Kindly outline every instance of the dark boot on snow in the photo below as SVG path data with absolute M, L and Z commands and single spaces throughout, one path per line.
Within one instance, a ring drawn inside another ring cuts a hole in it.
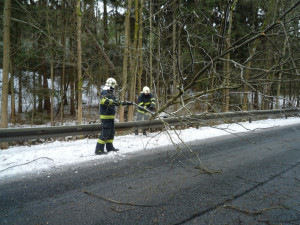
M 110 152 L 115 151 L 116 152 L 120 150 L 115 148 L 114 147 L 112 143 L 111 143 L 107 143 L 106 146 L 107 152 Z
M 95 151 L 95 154 L 98 155 L 106 154 L 106 152 L 104 150 L 104 144 L 97 143 Z
M 143 135 L 146 135 L 146 130 L 144 128 L 143 133 Z

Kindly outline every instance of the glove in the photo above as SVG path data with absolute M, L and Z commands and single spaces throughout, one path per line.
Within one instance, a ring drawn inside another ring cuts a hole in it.
M 133 103 L 129 101 L 123 101 L 122 100 L 121 105 L 133 105 Z
M 156 109 L 153 107 L 149 107 L 148 110 L 152 112 L 156 112 Z
M 120 102 L 116 100 L 114 100 L 113 103 L 114 105 L 119 106 L 120 104 Z

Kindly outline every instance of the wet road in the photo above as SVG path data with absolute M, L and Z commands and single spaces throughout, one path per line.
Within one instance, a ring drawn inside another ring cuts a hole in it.
M 236 136 L 216 138 L 203 141 L 189 143 L 190 149 L 175 150 L 174 147 L 159 149 L 124 156 L 116 155 L 113 160 L 103 160 L 99 158 L 95 161 L 63 170 L 57 170 L 48 175 L 7 182 L 0 181 L 0 224 L 120 224 L 124 225 L 129 224 L 240 224 L 300 224 L 300 125 L 268 129 L 242 134 Z

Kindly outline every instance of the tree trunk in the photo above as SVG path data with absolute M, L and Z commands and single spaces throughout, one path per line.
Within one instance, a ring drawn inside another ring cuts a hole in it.
M 62 126 L 64 122 L 64 98 L 65 94 L 64 90 L 65 84 L 65 80 L 66 62 L 66 32 L 65 30 L 66 26 L 65 9 L 65 0 L 62 0 L 62 4 L 61 2 L 62 8 L 62 12 L 60 16 L 60 22 L 62 29 L 61 44 L 62 42 L 62 52 L 63 56 L 61 72 L 60 89 L 60 122 Z
M 51 110 L 51 106 L 49 94 L 49 89 L 47 77 L 47 74 L 46 65 L 44 61 L 42 65 L 43 77 L 43 90 L 44 106 L 45 111 L 46 109 L 47 115 L 50 115 Z
M 66 61 L 65 56 L 66 55 L 65 50 L 65 39 L 64 37 L 62 41 L 63 47 L 63 53 L 64 51 L 62 66 L 62 71 L 60 85 L 60 111 L 60 121 L 62 126 L 64 122 L 64 98 L 65 94 L 64 90 L 65 84 L 65 72 L 66 68 L 65 61 Z
M 141 82 L 141 76 L 143 68 L 142 63 L 142 33 L 143 31 L 142 26 L 143 20 L 142 22 L 143 0 L 141 0 L 139 5 L 137 0 L 135 0 L 135 29 L 134 34 L 133 59 L 133 63 L 132 68 L 135 70 L 131 72 L 132 81 L 131 83 L 129 97 L 130 95 L 130 101 L 135 101 L 136 95 L 136 88 L 137 80 Z M 134 107 L 129 105 L 128 110 L 128 121 L 132 121 L 134 116 Z
M 50 67 L 51 75 L 51 117 L 50 115 L 51 119 L 51 126 L 54 126 L 54 96 L 55 92 L 54 81 L 54 63 L 52 59 L 51 60 L 50 65 L 51 69 Z
M 207 111 L 210 112 L 212 111 L 215 112 L 215 110 L 213 106 L 214 97 L 214 93 L 213 92 L 208 94 L 208 102 Z M 213 67 L 214 67 L 209 74 L 210 74 L 209 85 L 209 89 L 213 89 L 215 84 L 215 77 L 214 79 L 215 74 L 214 71 L 216 71 L 216 64 L 214 64 Z
M 13 72 L 12 65 L 10 62 L 10 72 L 11 76 L 10 78 L 11 90 L 10 94 L 11 92 L 11 121 L 14 125 L 16 123 L 16 119 L 15 116 L 16 118 L 15 105 L 15 100 L 14 83 L 14 77 Z
M 132 59 L 132 65 L 128 68 L 130 68 L 130 82 L 129 95 L 129 99 L 130 101 L 134 101 L 135 92 L 136 88 L 137 79 L 138 69 L 138 59 L 139 57 L 138 52 L 139 54 L 138 45 L 138 36 L 140 27 L 139 20 L 139 1 L 137 0 L 135 0 L 135 17 L 134 36 L 133 45 L 132 57 L 128 57 Z M 128 121 L 132 121 L 133 117 L 133 106 L 129 106 L 128 109 Z M 130 56 L 130 51 L 129 54 Z
M 38 112 L 42 112 L 43 110 L 43 102 L 42 87 L 42 72 L 40 68 L 40 72 L 38 74 Z
M 128 0 L 128 6 L 126 11 L 125 22 L 125 42 L 123 59 L 123 63 L 122 82 L 122 88 L 124 88 L 121 92 L 121 100 L 124 100 L 127 87 L 128 65 L 129 48 L 130 32 L 130 13 L 132 4 L 132 0 Z M 125 107 L 121 106 L 119 108 L 119 120 L 120 122 L 124 122 L 124 108 Z
M 173 18 L 172 37 L 172 81 L 173 79 L 172 86 L 172 95 L 174 96 L 178 93 L 177 88 L 178 77 L 176 68 L 177 62 L 176 52 L 177 38 L 177 31 L 176 27 L 177 27 L 175 10 L 176 6 L 177 0 L 173 0 Z M 179 104 L 175 104 L 174 107 L 174 111 L 177 111 L 179 107 Z M 178 56 L 179 58 L 179 55 Z
M 157 46 L 157 51 L 156 55 L 157 59 L 156 68 L 156 78 L 157 82 L 156 89 L 156 100 L 157 100 L 156 104 L 160 104 L 158 103 L 164 104 L 162 100 L 163 99 L 162 96 L 162 91 L 163 89 L 159 78 L 162 77 L 160 73 L 160 64 L 161 60 L 160 47 L 160 38 L 155 38 Z M 157 36 L 160 37 L 160 31 L 161 30 L 157 29 Z
M 70 81 L 70 87 L 71 91 L 70 100 L 70 113 L 71 115 L 75 115 L 75 101 L 74 103 L 75 99 L 75 85 L 74 78 L 75 80 L 76 69 L 73 67 L 71 71 L 70 70 L 71 73 L 69 77 Z
M 103 33 L 104 47 L 105 51 L 107 51 L 108 47 L 109 38 L 108 37 L 109 33 L 108 35 L 108 23 L 107 6 L 107 0 L 103 0 L 103 19 L 104 35 Z M 105 81 L 108 77 L 109 72 L 108 69 L 108 64 L 105 63 L 104 66 L 104 79 Z
M 138 69 L 139 67 L 138 76 L 138 93 L 140 93 L 142 88 L 142 81 L 141 83 L 143 72 L 143 14 L 144 0 L 141 0 L 140 4 L 139 15 L 139 30 L 138 47 Z M 150 75 L 150 83 L 152 83 L 153 82 L 152 75 Z M 151 31 L 150 32 L 151 34 Z M 152 87 L 151 88 L 152 90 Z
M 9 82 L 8 76 L 9 72 L 10 52 L 10 32 L 11 10 L 11 0 L 6 0 L 4 4 L 3 23 L 3 68 L 2 83 L 2 87 L 1 108 L 1 128 L 7 128 L 8 126 L 8 96 Z M 1 143 L 1 148 L 4 149 L 8 148 L 8 143 Z
M 77 101 L 78 107 L 78 124 L 82 124 L 82 81 L 82 64 L 81 66 L 82 60 L 81 39 L 81 15 L 82 17 L 81 10 L 81 0 L 77 0 L 77 49 L 78 53 L 77 57 L 78 79 L 78 83 L 77 81 L 78 87 L 78 94 L 77 92 L 78 98 L 78 103 Z
M 53 46 L 53 41 L 51 38 L 51 30 L 49 21 L 50 13 L 50 9 L 48 5 L 47 7 L 47 11 L 46 18 L 48 37 L 48 42 L 49 48 L 48 48 L 50 59 L 50 73 L 51 85 L 50 104 L 50 116 L 51 126 L 54 126 L 54 95 L 55 91 L 54 82 L 54 62 L 53 58 L 54 58 L 53 50 L 54 44 Z
M 21 100 L 23 100 L 22 89 L 22 71 L 18 71 L 18 84 L 19 82 L 18 89 L 19 94 L 18 97 L 19 97 L 18 100 L 18 114 L 21 114 L 22 112 L 23 101 Z
M 231 6 L 230 5 L 229 18 L 229 24 L 227 34 L 227 38 L 226 45 L 228 49 L 231 45 L 231 38 L 232 28 L 233 12 L 238 0 L 235 0 Z M 230 83 L 231 72 L 231 68 L 229 60 L 231 59 L 231 56 L 229 52 L 226 56 L 227 61 L 225 62 L 225 66 L 226 76 L 224 84 L 225 87 L 228 87 Z M 229 89 L 226 88 L 224 91 L 224 95 L 223 112 L 228 112 L 229 110 L 229 98 L 230 100 L 229 93 Z
M 32 76 L 33 82 L 33 102 L 32 117 L 32 122 L 33 120 L 34 115 L 35 117 L 36 111 L 36 99 L 37 95 L 36 86 L 36 75 L 34 71 L 33 73 L 33 78 Z
M 150 27 L 149 32 L 150 30 L 149 37 L 149 75 L 151 83 L 151 85 L 152 85 L 153 79 L 153 56 L 152 58 L 153 50 L 153 17 L 153 9 L 152 0 L 149 0 L 150 11 L 148 12 L 150 13 L 149 20 Z M 138 92 L 139 94 L 141 91 L 141 81 L 139 81 Z M 150 87 L 152 90 L 152 86 L 151 86 Z

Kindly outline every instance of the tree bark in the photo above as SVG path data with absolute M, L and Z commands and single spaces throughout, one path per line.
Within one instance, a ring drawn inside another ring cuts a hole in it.
M 38 74 L 38 86 L 37 84 L 38 88 L 38 112 L 42 112 L 43 110 L 43 102 L 42 87 L 42 71 L 40 68 L 40 72 Z
M 65 44 L 65 33 L 64 33 L 62 38 L 63 52 L 63 59 L 61 73 L 60 90 L 60 111 L 60 121 L 62 126 L 64 122 L 64 98 L 65 94 L 64 90 L 65 84 L 65 79 L 66 63 L 65 65 L 66 59 Z
M 104 34 L 103 38 L 104 42 L 104 48 L 107 52 L 109 40 L 108 27 L 108 21 L 107 17 L 108 19 L 107 10 L 107 0 L 103 0 L 103 20 Z M 104 67 L 104 79 L 105 81 L 108 77 L 109 72 L 108 69 L 108 64 L 105 64 Z
M 22 99 L 23 101 L 22 86 L 23 86 L 22 83 L 23 85 L 22 80 L 22 71 L 17 71 L 18 73 L 18 85 L 19 83 L 18 88 L 18 114 L 20 114 L 24 111 L 22 111 L 23 106 L 23 102 Z
M 149 17 L 149 23 L 150 27 L 149 31 L 149 74 L 151 85 L 152 85 L 153 79 L 153 55 L 152 57 L 153 51 L 153 17 L 153 9 L 152 0 L 149 0 L 150 11 L 149 12 L 150 16 Z M 141 81 L 139 81 L 138 92 L 139 94 L 141 91 Z M 152 90 L 152 86 L 151 86 L 150 87 Z
M 75 84 L 74 80 L 76 75 L 76 71 L 75 67 L 73 67 L 70 72 L 69 78 L 70 82 L 71 95 L 70 96 L 70 113 L 71 115 L 75 115 Z
M 51 110 L 51 106 L 49 94 L 49 89 L 48 82 L 47 77 L 48 79 L 46 65 L 44 61 L 42 64 L 43 81 L 43 96 L 42 94 L 44 101 L 44 108 L 46 111 L 48 116 L 49 114 L 50 116 Z
M 2 87 L 1 108 L 1 128 L 7 128 L 8 126 L 8 97 L 9 81 L 8 77 L 9 73 L 10 53 L 10 32 L 11 10 L 11 0 L 6 0 L 4 4 L 3 23 L 3 68 Z M 1 143 L 1 148 L 4 149 L 8 148 L 8 143 L 3 142 L 5 143 Z
M 226 46 L 229 48 L 231 45 L 231 40 L 232 26 L 233 16 L 233 12 L 238 0 L 234 0 L 233 4 L 230 6 L 229 17 L 229 26 L 228 26 Z M 225 87 L 229 86 L 231 74 L 231 68 L 230 63 L 229 61 L 231 57 L 230 53 L 229 52 L 226 56 L 226 59 L 229 60 L 225 62 L 225 67 L 226 75 L 224 85 Z M 224 95 L 223 112 L 228 112 L 229 110 L 229 98 L 230 100 L 229 93 L 229 89 L 226 88 L 224 91 Z
M 138 0 L 135 0 L 135 24 L 134 35 L 133 50 L 132 59 L 131 74 L 131 82 L 129 94 L 130 101 L 135 101 L 135 95 L 137 80 L 139 73 L 139 61 L 140 57 L 139 52 L 140 54 L 139 43 L 139 39 L 141 34 L 142 28 L 141 29 L 142 24 L 140 20 L 140 15 L 138 15 L 142 12 L 140 9 L 142 6 L 139 2 Z M 129 106 L 128 109 L 128 121 L 132 121 L 133 120 L 133 116 L 134 110 L 133 106 Z
M 14 125 L 16 123 L 16 119 L 15 104 L 15 100 L 14 83 L 14 77 L 13 72 L 12 65 L 10 62 L 10 75 L 11 73 L 10 81 L 11 87 L 10 85 L 11 89 L 11 121 Z
M 177 29 L 176 16 L 175 12 L 177 0 L 173 0 L 173 17 L 172 36 L 172 94 L 173 96 L 177 94 L 178 93 L 177 89 L 177 85 L 178 79 L 176 67 L 177 63 L 176 47 L 177 43 Z M 179 107 L 178 103 L 177 105 L 176 103 L 174 106 L 174 111 L 178 111 L 177 110 Z
M 8 101 L 9 79 L 10 49 L 10 26 L 11 18 L 10 20 L 11 14 L 11 0 L 7 0 L 4 5 L 3 22 L 4 29 L 3 30 L 3 70 L 2 85 L 2 89 L 1 110 L 1 127 L 3 128 L 7 128 L 8 126 Z
M 77 92 L 78 99 L 78 103 L 77 101 L 78 107 L 78 111 L 77 109 L 78 117 L 78 124 L 82 124 L 82 81 L 82 59 L 81 40 L 81 15 L 82 17 L 81 10 L 81 0 L 77 0 L 77 54 L 77 61 L 78 83 L 77 81 L 78 87 L 78 94 Z
M 65 32 L 66 26 L 65 7 L 65 0 L 62 0 L 61 7 L 62 7 L 60 17 L 59 16 L 60 19 L 59 23 L 62 29 L 61 31 L 62 35 L 61 33 L 62 54 L 63 54 L 62 59 L 61 77 L 60 84 L 60 124 L 63 125 L 64 121 L 64 98 L 65 94 L 64 92 L 65 80 L 66 62 L 66 30 Z
M 123 63 L 122 82 L 122 88 L 123 88 L 121 92 L 121 100 L 124 100 L 127 88 L 128 66 L 129 47 L 130 33 L 130 13 L 132 4 L 132 0 L 128 0 L 128 4 L 126 12 L 125 21 L 125 42 L 123 59 Z M 120 122 L 124 122 L 124 108 L 125 107 L 121 106 L 119 108 L 119 120 Z
M 138 76 L 138 93 L 142 92 L 141 91 L 142 85 L 141 79 L 142 81 L 143 69 L 143 14 L 144 0 L 142 0 L 140 1 L 139 18 L 139 30 L 138 47 L 138 69 L 139 67 Z M 149 78 L 150 76 L 150 80 L 151 84 L 153 82 L 152 73 L 151 71 Z M 151 31 L 150 32 L 151 34 Z
M 54 80 L 54 63 L 52 59 L 51 60 L 50 64 L 51 78 L 51 117 L 50 115 L 51 119 L 51 126 L 54 126 L 54 97 L 55 89 L 54 85 L 55 87 Z
M 35 117 L 36 111 L 36 99 L 37 95 L 36 86 L 36 74 L 37 73 L 33 72 L 33 77 L 32 75 L 33 79 L 33 102 L 32 117 L 32 122 L 33 120 L 34 115 Z

